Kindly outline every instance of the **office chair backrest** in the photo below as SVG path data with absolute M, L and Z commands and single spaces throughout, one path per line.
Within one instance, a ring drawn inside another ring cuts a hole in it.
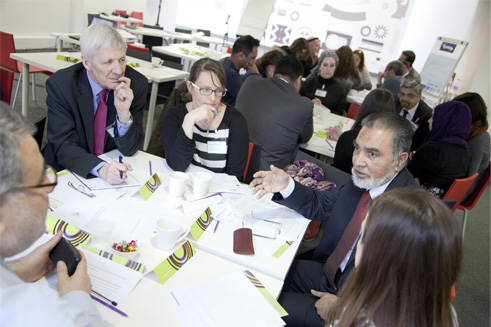
M 13 87 L 14 73 L 0 68 L 0 84 L 2 88 L 3 101 L 10 105 L 11 101 L 12 91 Z
M 175 28 L 174 31 L 178 33 L 191 34 L 192 32 L 191 30 L 179 28 Z M 176 39 L 175 38 L 174 43 L 180 43 L 178 42 L 185 43 L 190 43 L 190 41 L 183 40 L 181 41 Z
M 0 67 L 5 68 L 14 72 L 20 73 L 17 65 L 17 61 L 11 58 L 10 59 L 10 54 L 16 52 L 15 47 L 14 38 L 12 34 L 7 33 L 0 31 Z
M 457 201 L 455 205 L 452 210 L 453 213 L 460 204 L 463 198 L 477 177 L 479 173 L 476 173 L 470 177 L 461 179 L 455 179 L 450 187 L 444 195 L 443 200 L 452 199 Z
M 142 42 L 147 48 L 151 49 L 151 47 L 156 46 L 162 46 L 163 44 L 163 38 L 161 37 L 157 37 L 153 36 L 143 35 L 142 38 Z M 162 30 L 163 30 L 163 27 L 156 27 L 158 26 L 144 24 L 144 27 L 147 28 Z
M 210 36 L 210 30 L 197 29 L 197 32 L 201 32 L 206 36 Z M 209 43 L 201 42 L 200 42 L 195 43 L 199 46 L 206 47 L 208 48 L 210 45 Z
M 152 55 L 148 52 L 144 52 L 140 51 L 132 50 L 128 48 L 126 52 L 126 55 L 132 57 L 147 61 L 151 62 Z
M 468 196 L 468 198 L 458 205 L 457 208 L 462 210 L 464 209 L 468 209 L 468 210 L 472 209 L 479 199 L 481 195 L 489 184 L 490 184 L 491 178 L 490 173 L 491 165 L 491 161 L 490 163 L 486 169 L 483 173 L 476 187 L 472 193 Z

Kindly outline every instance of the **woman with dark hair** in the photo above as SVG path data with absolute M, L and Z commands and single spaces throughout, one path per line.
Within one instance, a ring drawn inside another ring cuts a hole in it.
M 406 327 L 410 326 L 427 327 L 441 327 L 458 326 L 455 310 L 451 304 L 451 290 L 458 278 L 462 260 L 462 239 L 460 229 L 455 217 L 442 201 L 421 190 L 404 188 L 400 188 L 386 192 L 377 198 L 370 204 L 368 217 L 364 223 L 355 258 L 356 265 L 339 294 L 338 300 L 324 318 L 327 326 L 346 327 Z
M 477 93 L 471 92 L 467 92 L 454 98 L 453 101 L 460 101 L 468 105 L 470 109 L 472 118 L 471 129 L 469 137 L 466 139 L 468 143 L 471 156 L 471 160 L 469 168 L 468 176 L 472 176 L 475 172 L 481 173 L 489 166 L 491 146 L 490 135 L 487 130 L 489 126 L 487 118 L 487 108 L 485 103 L 481 96 Z
M 279 47 L 283 50 L 288 54 L 291 55 L 297 59 L 301 61 L 306 60 L 309 56 L 309 48 L 307 40 L 304 38 L 298 38 L 288 47 L 289 46 L 285 46 Z
M 335 52 L 325 51 L 319 57 L 317 66 L 312 69 L 312 72 L 302 84 L 300 90 L 300 94 L 312 100 L 315 105 L 318 105 L 330 110 L 332 113 L 343 116 L 346 116 L 346 101 L 347 93 L 341 83 L 333 77 L 339 63 L 339 59 Z
M 354 141 L 357 137 L 361 129 L 361 123 L 364 118 L 372 113 L 385 112 L 390 112 L 395 113 L 395 103 L 393 95 L 389 91 L 382 89 L 375 89 L 368 93 L 360 107 L 354 123 L 352 129 L 341 134 L 341 130 L 337 126 L 326 129 L 326 135 L 338 139 L 336 146 L 333 166 L 348 173 L 351 173 L 352 165 L 352 159 L 354 148 Z
M 265 53 L 263 56 L 256 60 L 256 65 L 260 74 L 264 77 L 267 78 L 273 78 L 276 65 L 276 64 L 284 55 L 281 51 L 277 50 L 272 50 L 270 51 Z
M 225 72 L 219 62 L 208 58 L 204 58 L 197 61 L 191 68 L 189 79 L 186 83 L 188 91 L 192 98 L 190 102 L 180 104 L 168 110 L 163 119 L 162 128 L 163 140 L 167 163 L 173 170 L 185 171 L 191 163 L 219 173 L 224 173 L 237 176 L 240 181 L 246 164 L 249 140 L 246 122 L 238 110 L 220 101 L 226 92 Z
M 339 65 L 336 69 L 334 76 L 334 78 L 338 80 L 342 84 L 347 94 L 352 88 L 353 89 L 360 91 L 364 89 L 364 88 L 360 74 L 354 62 L 353 56 L 353 52 L 349 46 L 341 46 L 336 52 L 339 58 Z
M 357 49 L 353 51 L 353 58 L 355 65 L 357 68 L 360 74 L 362 81 L 364 89 L 368 90 L 372 90 L 372 85 L 370 75 L 365 64 L 364 54 L 362 50 Z
M 454 180 L 467 177 L 470 161 L 470 153 L 468 149 L 468 144 L 466 140 L 469 136 L 472 117 L 469 107 L 461 101 L 450 101 L 442 104 L 435 107 L 432 118 L 428 121 L 430 132 L 426 137 L 422 146 L 418 148 L 408 165 L 408 169 L 423 188 L 439 197 L 443 197 L 445 193 L 452 184 Z

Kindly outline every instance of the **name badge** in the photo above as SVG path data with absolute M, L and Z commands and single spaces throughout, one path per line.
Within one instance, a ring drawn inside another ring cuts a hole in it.
M 317 89 L 315 93 L 315 96 L 321 97 L 325 97 L 327 93 L 327 91 L 325 90 Z
M 207 144 L 208 149 L 208 153 L 215 154 L 226 154 L 227 152 L 227 143 L 224 141 L 208 141 Z

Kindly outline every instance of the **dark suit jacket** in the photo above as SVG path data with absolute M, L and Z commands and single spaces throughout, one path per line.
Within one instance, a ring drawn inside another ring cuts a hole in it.
M 429 132 L 429 128 L 428 123 L 429 119 L 432 117 L 433 111 L 423 100 L 420 100 L 419 104 L 413 117 L 412 122 L 419 126 L 415 131 L 413 138 L 411 147 L 411 151 L 417 150 L 423 143 L 425 138 Z M 396 104 L 396 111 L 399 115 L 402 109 L 403 109 L 397 97 Z
M 250 139 L 253 143 L 262 145 L 259 170 L 269 169 L 271 164 L 281 168 L 293 163 L 300 143 L 307 143 L 313 135 L 313 102 L 307 98 L 299 95 L 294 86 L 278 78 L 265 78 L 258 75 L 248 77 L 239 91 L 236 101 L 236 107 L 246 119 Z
M 300 213 L 305 217 L 314 220 L 326 221 L 325 231 L 320 243 L 313 256 L 314 260 L 325 262 L 334 250 L 353 215 L 360 199 L 365 190 L 357 187 L 351 181 L 344 186 L 319 192 L 315 192 L 310 188 L 295 182 L 295 188 L 293 192 L 289 197 L 284 200 L 278 192 L 273 196 L 273 200 L 290 208 Z M 419 187 L 413 177 L 405 167 L 392 181 L 386 189 L 386 191 L 397 188 L 404 187 Z M 336 279 L 336 284 L 338 291 L 344 281 L 354 266 L 354 251 L 351 256 L 345 269 Z
M 81 62 L 68 68 L 58 71 L 48 79 L 46 83 L 48 112 L 47 136 L 48 142 L 42 152 L 47 162 L 58 170 L 66 168 L 86 178 L 92 169 L 103 161 L 93 154 L 94 130 L 94 118 L 93 97 L 86 70 Z M 107 132 L 105 138 L 104 153 L 117 148 L 124 156 L 131 156 L 140 148 L 143 138 L 143 111 L 146 105 L 146 96 L 148 89 L 148 79 L 130 67 L 126 67 L 125 76 L 131 79 L 131 88 L 134 94 L 134 98 L 130 108 L 133 121 L 132 125 L 124 136 L 112 138 Z M 108 107 L 107 126 L 112 125 L 116 119 L 113 91 L 108 96 Z

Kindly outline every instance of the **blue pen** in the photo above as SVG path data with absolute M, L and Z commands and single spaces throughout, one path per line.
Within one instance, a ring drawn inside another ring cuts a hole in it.
M 330 142 L 326 139 L 327 140 L 325 140 L 332 149 L 334 149 L 334 148 Z
M 123 163 L 123 159 L 121 155 L 119 157 L 119 163 Z M 120 171 L 120 179 L 124 178 L 123 177 L 123 171 Z

